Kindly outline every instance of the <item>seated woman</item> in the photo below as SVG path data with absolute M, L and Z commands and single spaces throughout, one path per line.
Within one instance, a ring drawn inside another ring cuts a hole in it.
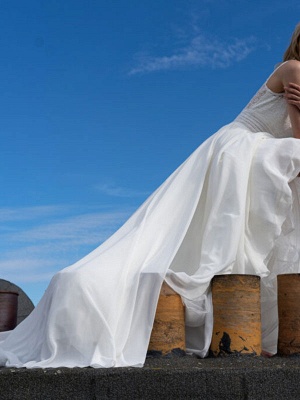
M 0 364 L 9 367 L 83 367 L 142 366 L 145 359 L 161 285 L 164 280 L 181 295 L 186 307 L 187 350 L 203 357 L 208 353 L 212 330 L 210 282 L 215 274 L 255 274 L 262 277 L 263 349 L 275 354 L 277 337 L 276 275 L 281 272 L 299 272 L 300 209 L 298 175 L 300 171 L 300 118 L 299 101 L 300 69 L 300 23 L 296 28 L 282 64 L 274 71 L 250 102 L 233 122 L 223 127 L 200 146 L 145 202 L 117 232 L 99 247 L 78 262 L 56 274 L 36 309 L 13 331 L 0 333 Z

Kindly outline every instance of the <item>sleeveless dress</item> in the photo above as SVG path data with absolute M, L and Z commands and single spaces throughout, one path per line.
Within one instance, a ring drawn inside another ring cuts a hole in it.
M 75 264 L 60 271 L 52 279 L 43 297 L 33 312 L 12 331 L 0 333 L 0 365 L 11 367 L 104 367 L 143 366 L 145 359 L 161 285 L 164 280 L 181 295 L 186 307 L 187 350 L 203 357 L 207 354 L 212 334 L 212 315 L 210 281 L 214 275 L 237 273 L 258 275 L 262 277 L 262 297 L 263 349 L 276 354 L 277 336 L 276 275 L 281 272 L 299 272 L 300 209 L 299 202 L 300 141 L 291 137 L 291 125 L 283 95 L 271 92 L 265 83 L 248 105 L 233 122 L 223 127 L 201 145 L 145 202 L 119 230 L 99 247 Z

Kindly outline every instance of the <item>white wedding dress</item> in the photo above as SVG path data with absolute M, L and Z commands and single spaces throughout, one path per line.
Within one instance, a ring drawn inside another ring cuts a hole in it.
M 117 232 L 94 251 L 73 265 L 57 273 L 34 311 L 14 331 L 0 333 L 0 364 L 9 367 L 105 367 L 142 366 L 145 359 L 161 285 L 164 280 L 181 295 L 186 306 L 187 349 L 203 357 L 208 353 L 212 330 L 212 311 L 209 285 L 213 275 L 235 273 L 256 274 L 262 277 L 262 299 L 263 349 L 276 354 L 277 335 L 276 274 L 283 272 L 299 272 L 300 216 L 298 174 L 300 170 L 300 140 L 291 138 L 291 125 L 283 95 L 274 93 L 264 84 L 249 104 L 233 122 L 222 128 L 201 145 L 145 202 Z

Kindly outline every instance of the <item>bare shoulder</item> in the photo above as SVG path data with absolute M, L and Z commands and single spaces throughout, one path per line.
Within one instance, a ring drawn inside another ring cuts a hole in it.
M 294 60 L 290 60 L 288 61 L 280 64 L 270 76 L 267 81 L 266 84 L 268 88 L 272 91 L 276 93 L 283 93 L 284 91 L 284 86 L 289 82 L 289 78 L 291 75 L 291 70 L 293 66 L 291 62 L 291 61 L 295 61 Z
M 267 81 L 267 86 L 273 91 L 277 93 L 284 93 L 284 87 L 290 83 L 294 83 L 300 85 L 300 61 L 294 60 L 289 60 L 289 61 L 282 63 L 272 74 Z
M 282 65 L 279 72 L 280 72 L 281 78 L 283 83 L 293 82 L 299 84 L 300 82 L 300 61 L 296 60 L 289 60 Z
M 300 68 L 300 61 L 296 60 L 288 60 L 290 61 L 286 61 L 283 65 L 284 65 L 288 68 Z

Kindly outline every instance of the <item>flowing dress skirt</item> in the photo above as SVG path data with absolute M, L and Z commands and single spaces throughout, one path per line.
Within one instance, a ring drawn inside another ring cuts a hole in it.
M 207 354 L 212 332 L 212 311 L 209 285 L 213 275 L 234 273 L 257 274 L 263 278 L 263 341 L 265 350 L 276 352 L 276 273 L 281 272 L 299 272 L 299 204 L 296 178 L 300 170 L 300 141 L 292 138 L 276 139 L 265 132 L 253 133 L 239 122 L 233 122 L 220 130 L 201 145 L 145 202 L 119 230 L 98 248 L 73 265 L 57 273 L 34 311 L 13 331 L 0 333 L 0 365 L 20 367 L 83 367 L 88 366 L 99 367 L 142 366 L 145 359 L 161 285 L 164 279 L 181 295 L 186 305 L 187 346 L 190 351 L 202 356 Z

